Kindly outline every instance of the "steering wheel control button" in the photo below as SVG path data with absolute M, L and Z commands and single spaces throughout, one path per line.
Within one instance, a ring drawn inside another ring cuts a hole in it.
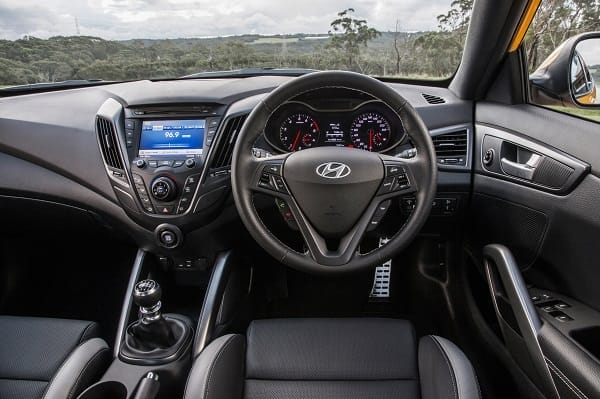
M 280 164 L 268 164 L 263 167 L 263 173 L 267 173 L 280 176 L 281 174 L 282 165 Z
M 291 211 L 286 201 L 283 200 L 276 197 L 275 202 L 277 207 L 280 213 L 289 227 L 293 230 L 299 230 L 296 220 L 295 220 Z
M 403 190 L 409 187 L 410 186 L 409 181 L 406 175 L 407 174 L 400 174 L 395 177 L 394 183 L 392 189 L 392 191 L 396 191 Z
M 182 243 L 183 239 L 183 235 L 181 231 L 177 226 L 169 224 L 162 224 L 157 226 L 155 230 L 155 236 L 157 240 L 159 245 L 166 248 L 172 249 L 178 246 Z
M 157 178 L 152 182 L 151 189 L 152 196 L 158 200 L 167 202 L 173 199 L 176 193 L 176 189 L 174 181 L 167 177 L 163 176 Z
M 405 173 L 404 168 L 403 168 L 399 165 L 388 164 L 387 166 L 386 164 L 386 176 L 395 176 L 400 175 Z
M 391 176 L 385 178 L 384 179 L 379 190 L 378 195 L 386 194 L 392 192 L 394 185 L 395 177 Z
M 391 200 L 387 200 L 378 205 L 378 206 L 371 220 L 368 228 L 367 231 L 371 231 L 375 229 L 380 223 L 383 218 L 387 212 L 391 204 Z

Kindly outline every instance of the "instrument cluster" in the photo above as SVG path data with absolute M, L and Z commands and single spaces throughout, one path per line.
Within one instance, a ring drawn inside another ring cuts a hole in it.
M 351 109 L 317 109 L 305 103 L 297 101 L 290 101 L 278 108 L 270 117 L 265 129 L 265 138 L 273 147 L 283 152 L 294 152 L 309 148 L 325 146 L 337 146 L 353 148 L 375 152 L 386 152 L 401 143 L 406 135 L 403 125 L 397 114 L 381 102 L 376 100 L 365 102 Z

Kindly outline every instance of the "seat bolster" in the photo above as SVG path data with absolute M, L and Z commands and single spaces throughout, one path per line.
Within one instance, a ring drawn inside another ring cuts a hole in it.
M 246 338 L 241 335 L 230 334 L 217 338 L 203 350 L 195 360 L 189 375 L 184 395 L 184 399 L 229 399 L 242 397 L 244 380 L 244 361 L 246 345 Z
M 109 348 L 105 341 L 99 338 L 92 338 L 82 343 L 67 357 L 53 377 L 49 384 L 43 397 L 45 399 L 74 399 L 88 386 L 99 379 L 106 368 L 110 359 L 110 353 Z
M 419 343 L 418 358 L 422 399 L 440 399 L 444 398 L 463 399 L 480 399 L 481 396 L 477 379 L 473 368 L 470 362 L 461 350 L 451 342 L 443 338 L 430 335 L 421 338 Z

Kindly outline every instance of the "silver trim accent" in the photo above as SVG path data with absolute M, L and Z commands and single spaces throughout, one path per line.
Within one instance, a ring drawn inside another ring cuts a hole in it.
M 317 166 L 315 170 L 316 174 L 323 178 L 332 179 L 338 179 L 343 178 L 351 174 L 351 168 L 347 165 L 341 162 L 329 162 L 323 163 Z
M 110 180 L 113 181 L 126 188 L 133 187 L 128 166 L 128 160 L 123 151 L 124 145 L 122 139 L 123 130 L 122 123 L 124 111 L 123 107 L 119 102 L 112 98 L 108 98 L 100 107 L 96 113 L 94 121 L 94 130 L 99 152 L 107 174 Z M 117 153 L 123 165 L 123 173 L 125 181 L 117 178 L 112 175 L 112 171 L 106 163 L 102 154 L 101 145 L 98 135 L 96 117 L 101 117 L 112 123 L 115 130 L 115 139 L 117 143 Z
M 543 325 L 540 319 L 535 306 L 532 301 L 518 266 L 511 252 L 507 247 L 497 244 L 489 244 L 483 248 L 485 270 L 488 286 L 496 314 L 499 320 L 502 333 L 506 337 L 503 323 L 516 334 L 502 315 L 497 300 L 497 288 L 492 269 L 493 264 L 504 287 L 504 290 L 522 335 L 522 338 L 529 355 L 529 359 L 534 369 L 534 374 L 533 378 L 537 377 L 536 385 L 543 384 L 543 386 L 538 386 L 546 396 L 552 399 L 560 398 L 539 342 L 538 336 Z M 511 346 L 507 345 L 506 349 L 511 353 Z
M 196 358 L 206 346 L 209 342 L 211 338 L 210 333 L 217 319 L 221 305 L 221 299 L 226 286 L 230 271 L 232 253 L 229 251 L 218 255 L 210 279 L 208 288 L 207 288 L 197 326 L 192 349 L 192 359 Z
M 129 318 L 130 311 L 133 298 L 132 294 L 140 275 L 141 269 L 145 259 L 146 253 L 143 249 L 138 249 L 132 268 L 122 308 L 117 331 L 116 340 L 113 353 L 115 358 L 119 357 L 121 343 L 124 338 L 127 325 Z

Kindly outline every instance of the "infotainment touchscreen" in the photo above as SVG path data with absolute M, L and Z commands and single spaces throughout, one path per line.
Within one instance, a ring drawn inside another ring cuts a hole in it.
M 139 156 L 164 155 L 198 155 L 202 154 L 206 120 L 202 119 L 196 120 L 175 120 L 143 121 L 139 150 Z

